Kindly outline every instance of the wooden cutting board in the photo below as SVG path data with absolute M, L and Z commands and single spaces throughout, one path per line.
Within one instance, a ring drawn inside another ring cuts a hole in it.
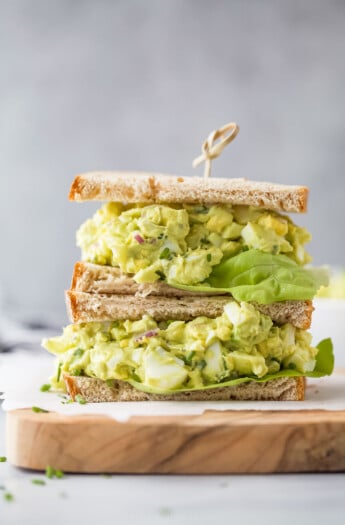
M 197 416 L 134 417 L 124 424 L 103 416 L 65 416 L 54 413 L 35 413 L 28 409 L 10 411 L 7 415 L 7 455 L 10 462 L 16 466 L 43 471 L 48 465 L 66 472 L 93 473 L 154 473 L 199 474 L 297 472 L 325 472 L 345 471 L 345 411 L 209 411 Z

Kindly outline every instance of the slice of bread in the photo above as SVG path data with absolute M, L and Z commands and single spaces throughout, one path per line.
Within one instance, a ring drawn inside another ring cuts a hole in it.
M 72 184 L 69 195 L 70 200 L 79 201 L 86 201 L 91 200 L 136 203 L 216 203 L 249 205 L 272 210 L 303 213 L 307 210 L 308 188 L 301 186 L 291 186 L 265 182 L 251 181 L 246 179 L 185 177 L 150 173 L 132 172 L 99 171 L 77 175 Z
M 80 262 L 75 263 L 71 285 L 72 290 L 91 293 L 128 295 L 132 294 L 139 296 L 155 295 L 169 297 L 200 296 L 209 295 L 205 292 L 193 292 L 172 287 L 161 281 L 157 281 L 153 283 L 138 284 L 133 279 L 131 275 L 122 273 L 118 267 L 107 266 L 78 261 Z M 211 295 L 224 295 L 223 291 Z
M 171 297 L 155 295 L 141 296 L 117 294 L 98 294 L 81 292 L 69 289 L 66 293 L 66 304 L 71 322 L 78 323 L 91 322 L 95 321 L 99 322 L 111 320 L 137 320 L 146 314 L 152 317 L 157 321 L 170 320 L 174 319 L 187 321 L 199 316 L 206 316 L 212 318 L 222 315 L 225 304 L 232 299 L 228 296 L 191 296 Z M 290 323 L 299 328 L 306 329 L 310 327 L 313 308 L 311 301 L 287 301 L 265 305 L 253 304 L 260 312 L 270 316 L 275 323 L 279 324 Z
M 66 303 L 70 318 L 73 323 L 90 322 L 95 321 L 99 322 L 111 320 L 137 320 L 146 314 L 158 321 L 174 319 L 179 320 L 190 320 L 199 316 L 206 315 L 209 317 L 216 317 L 222 314 L 224 306 L 229 301 L 229 297 L 223 296 L 214 297 L 210 296 L 204 297 L 186 297 L 180 298 L 155 296 L 139 297 L 131 295 L 116 295 L 92 294 L 70 290 L 66 292 Z
M 88 402 L 108 402 L 131 401 L 191 401 L 258 400 L 287 401 L 299 401 L 304 399 L 305 393 L 305 378 L 301 377 L 293 378 L 281 378 L 275 379 L 262 383 L 251 382 L 245 383 L 235 386 L 229 386 L 222 388 L 217 388 L 206 390 L 190 391 L 171 394 L 150 394 L 137 390 L 126 382 L 113 380 L 111 386 L 106 382 L 96 378 L 92 378 L 84 376 L 72 376 L 65 373 L 63 377 L 67 390 L 73 401 L 78 394 Z

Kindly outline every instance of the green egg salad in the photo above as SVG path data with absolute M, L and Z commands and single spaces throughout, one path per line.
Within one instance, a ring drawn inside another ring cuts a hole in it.
M 222 315 L 216 318 L 198 317 L 188 322 L 183 321 L 157 322 L 147 316 L 138 321 L 93 322 L 66 326 L 62 336 L 43 341 L 43 346 L 57 357 L 57 370 L 52 379 L 52 387 L 64 389 L 63 373 L 93 377 L 106 381 L 117 380 L 127 381 L 138 389 L 148 392 L 165 393 L 177 391 L 220 387 L 251 380 L 264 381 L 276 377 L 306 375 L 318 376 L 331 373 L 333 366 L 331 341 L 325 341 L 317 348 L 311 346 L 311 334 L 288 324 L 276 326 L 269 317 L 257 311 L 252 305 L 229 300 Z
M 165 205 L 161 204 L 127 206 L 117 203 L 107 203 L 98 210 L 92 219 L 86 220 L 77 233 L 77 243 L 82 250 L 82 259 L 92 263 L 119 267 L 123 273 L 132 275 L 137 283 L 150 283 L 160 280 L 176 287 L 210 292 L 219 291 L 229 292 L 239 301 L 256 301 L 263 303 L 286 300 L 311 299 L 321 285 L 327 282 L 323 274 L 302 267 L 311 260 L 304 247 L 311 237 L 308 231 L 295 225 L 290 218 L 275 212 L 246 206 L 214 205 Z

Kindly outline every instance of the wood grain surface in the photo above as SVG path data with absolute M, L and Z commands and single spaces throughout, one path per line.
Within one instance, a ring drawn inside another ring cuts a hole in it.
M 345 471 L 345 411 L 210 411 L 198 416 L 134 417 L 124 424 L 102 416 L 65 416 L 54 413 L 35 413 L 28 409 L 10 411 L 7 415 L 7 457 L 12 464 L 25 468 L 43 470 L 49 465 L 67 472 L 93 473 L 169 473 L 203 474 L 232 473 L 313 472 Z

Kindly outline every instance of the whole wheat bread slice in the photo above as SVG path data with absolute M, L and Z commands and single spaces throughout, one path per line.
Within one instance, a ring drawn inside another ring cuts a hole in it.
M 209 295 L 205 292 L 193 292 L 172 287 L 161 281 L 157 281 L 152 283 L 139 284 L 135 282 L 130 274 L 123 274 L 119 268 L 78 261 L 80 262 L 75 263 L 71 285 L 71 289 L 73 290 L 91 293 L 109 294 L 132 295 L 142 296 L 153 295 L 172 297 L 197 296 L 202 296 Z M 225 295 L 222 291 L 211 295 Z
M 94 294 L 70 290 L 66 292 L 67 309 L 71 322 L 75 323 L 92 322 L 101 322 L 111 320 L 137 320 L 146 314 L 152 317 L 157 321 L 170 320 L 191 320 L 199 316 L 206 316 L 212 318 L 222 315 L 225 304 L 232 299 L 228 296 L 196 296 L 172 297 L 152 296 L 140 297 L 133 295 L 107 294 Z M 279 324 L 290 323 L 299 328 L 306 329 L 310 326 L 313 307 L 311 301 L 287 301 L 266 305 L 254 304 L 260 312 L 270 316 L 275 323 Z
M 92 378 L 84 376 L 72 376 L 65 373 L 63 377 L 68 393 L 74 401 L 78 394 L 88 402 L 108 402 L 131 401 L 147 401 L 151 400 L 158 401 L 183 401 L 252 400 L 297 401 L 304 399 L 305 391 L 305 378 L 301 377 L 293 378 L 281 378 L 275 379 L 262 383 L 257 383 L 253 381 L 235 386 L 229 386 L 222 388 L 177 393 L 173 394 L 150 394 L 137 390 L 126 382 L 113 380 L 111 387 L 109 383 L 96 378 Z
M 217 203 L 249 205 L 272 210 L 303 213 L 307 210 L 308 188 L 301 186 L 291 186 L 265 182 L 251 181 L 246 179 L 185 177 L 141 172 L 98 171 L 81 174 L 76 177 L 72 184 L 69 195 L 70 200 L 79 201 L 87 201 L 91 200 L 136 203 Z

